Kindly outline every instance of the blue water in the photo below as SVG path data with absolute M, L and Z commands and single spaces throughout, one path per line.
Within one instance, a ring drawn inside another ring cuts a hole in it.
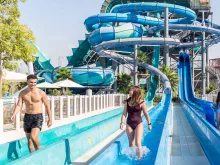
M 86 138 L 90 137 L 90 142 L 88 145 L 88 139 L 84 140 L 77 144 L 77 140 L 69 141 L 73 146 L 78 152 L 74 152 L 74 158 L 81 155 L 85 152 L 90 148 L 117 130 L 118 130 L 118 124 L 120 121 L 120 117 L 122 112 L 122 108 L 118 108 L 118 109 L 101 114 L 88 118 L 69 124 L 46 131 L 41 133 L 39 137 L 41 144 L 43 148 L 36 152 L 31 154 L 28 149 L 27 139 L 23 138 L 12 142 L 0 145 L 0 164 L 7 164 L 10 162 L 24 158 L 25 160 L 29 156 L 33 157 L 34 156 L 39 155 L 42 157 L 47 157 L 44 159 L 48 159 L 47 154 L 42 151 L 48 150 L 52 151 L 58 159 L 60 154 L 56 155 L 58 149 L 52 146 L 61 142 L 67 139 L 74 139 L 74 137 L 80 139 L 85 136 L 86 133 L 90 132 Z M 100 131 L 103 126 L 103 131 L 101 135 Z M 90 131 L 93 131 L 95 137 L 93 137 L 93 133 Z M 79 149 L 83 147 L 83 151 Z M 43 156 L 41 152 L 45 154 Z M 74 146 L 77 146 L 76 149 Z M 66 151 L 65 149 L 64 155 Z M 71 160 L 73 160 L 73 156 L 72 158 Z
M 134 165 L 145 164 L 150 165 L 155 163 L 156 158 L 161 137 L 167 113 L 167 110 L 164 108 L 160 107 L 158 108 L 153 110 L 149 113 L 150 115 L 152 126 L 152 130 L 150 131 L 148 130 L 147 125 L 146 119 L 143 117 L 144 129 L 144 133 L 142 141 L 142 146 L 143 146 L 147 147 L 150 151 L 147 155 L 143 156 L 141 160 L 130 159 L 125 153 L 125 152 L 128 148 L 128 139 L 126 133 L 125 133 L 120 137 L 110 146 L 100 155 L 93 161 L 89 164 L 92 165 L 102 165 L 106 163 L 104 162 L 108 162 L 108 165 Z M 117 147 L 113 146 L 117 145 Z
M 149 147 L 150 152 L 140 160 L 131 160 L 125 155 L 124 154 L 118 156 L 114 162 L 111 164 L 121 164 L 119 165 L 127 164 L 125 165 L 134 164 L 154 164 L 156 157 L 158 149 L 160 142 L 160 137 L 161 137 L 164 124 L 166 115 L 166 113 L 165 111 L 161 111 L 161 113 L 158 113 L 158 116 L 155 116 L 151 119 L 153 124 L 152 127 L 153 128 L 150 132 L 147 128 L 147 123 L 145 119 L 144 126 L 145 126 L 144 135 L 142 143 L 142 145 L 147 147 L 148 149 Z M 127 139 L 127 143 L 128 145 L 128 141 Z M 127 147 L 123 148 L 126 149 L 126 148 Z M 123 153 L 123 151 L 121 152 Z

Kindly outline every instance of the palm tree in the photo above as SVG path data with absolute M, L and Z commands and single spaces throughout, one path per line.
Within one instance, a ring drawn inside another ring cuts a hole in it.
M 176 96 L 177 92 L 178 84 L 179 80 L 178 78 L 178 74 L 170 69 L 170 67 L 168 67 L 164 65 L 163 65 L 161 69 L 162 72 L 166 75 L 169 80 L 171 84 L 172 92 L 173 90 L 173 95 Z
M 131 76 L 124 73 L 123 73 L 119 75 L 118 75 L 117 79 L 117 83 L 118 91 L 121 93 L 127 94 L 129 91 L 129 87 L 131 84 L 132 78 Z
M 139 50 L 137 56 L 137 58 L 139 62 L 144 63 L 151 64 L 152 59 L 150 58 L 152 58 L 151 55 L 147 55 L 147 53 Z M 138 67 L 138 72 L 141 74 L 146 74 L 147 72 L 145 69 Z
M 61 81 L 66 79 L 73 80 L 70 70 L 66 68 L 60 68 L 57 72 L 57 80 L 55 81 Z

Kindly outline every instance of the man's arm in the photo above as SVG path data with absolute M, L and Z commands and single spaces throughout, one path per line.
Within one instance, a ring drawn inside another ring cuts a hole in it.
M 42 99 L 45 106 L 45 108 L 47 112 L 49 119 L 47 124 L 49 128 L 52 124 L 52 117 L 51 113 L 50 106 L 46 93 L 42 91 Z
M 19 94 L 18 101 L 15 108 L 13 113 L 11 117 L 11 120 L 14 121 L 15 115 L 21 110 L 23 102 L 22 98 L 23 96 L 22 92 Z

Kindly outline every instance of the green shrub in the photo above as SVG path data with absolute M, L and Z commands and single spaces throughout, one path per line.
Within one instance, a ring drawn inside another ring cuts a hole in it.
M 159 103 L 161 101 L 162 97 L 162 96 L 157 95 L 155 96 L 153 101 L 156 103 Z
M 72 94 L 71 90 L 68 89 L 64 91 L 64 95 L 71 96 Z
M 61 91 L 60 91 L 57 89 L 49 89 L 49 94 L 53 96 L 60 96 L 61 95 Z
M 178 102 L 178 100 L 179 100 L 177 96 L 173 96 L 172 99 L 173 102 Z
M 141 87 L 141 93 L 142 99 L 145 99 L 146 95 L 146 92 L 144 88 L 145 87 Z
M 118 75 L 117 79 L 117 83 L 118 91 L 119 93 L 128 94 L 130 88 L 129 87 L 131 86 L 131 82 L 132 78 L 131 76 L 124 73 L 123 73 L 119 75 Z
M 212 82 L 211 81 L 209 87 L 206 88 L 206 93 L 209 94 L 211 92 L 216 89 L 216 87 L 214 83 Z

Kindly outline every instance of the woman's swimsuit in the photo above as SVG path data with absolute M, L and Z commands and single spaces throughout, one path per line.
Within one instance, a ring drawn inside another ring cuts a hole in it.
M 136 129 L 137 125 L 141 123 L 142 121 L 141 112 L 142 108 L 141 108 L 140 104 L 142 104 L 144 101 L 138 104 L 134 106 L 130 106 L 128 102 L 130 101 L 128 99 L 127 104 L 127 114 L 128 112 L 127 124 L 134 130 Z

